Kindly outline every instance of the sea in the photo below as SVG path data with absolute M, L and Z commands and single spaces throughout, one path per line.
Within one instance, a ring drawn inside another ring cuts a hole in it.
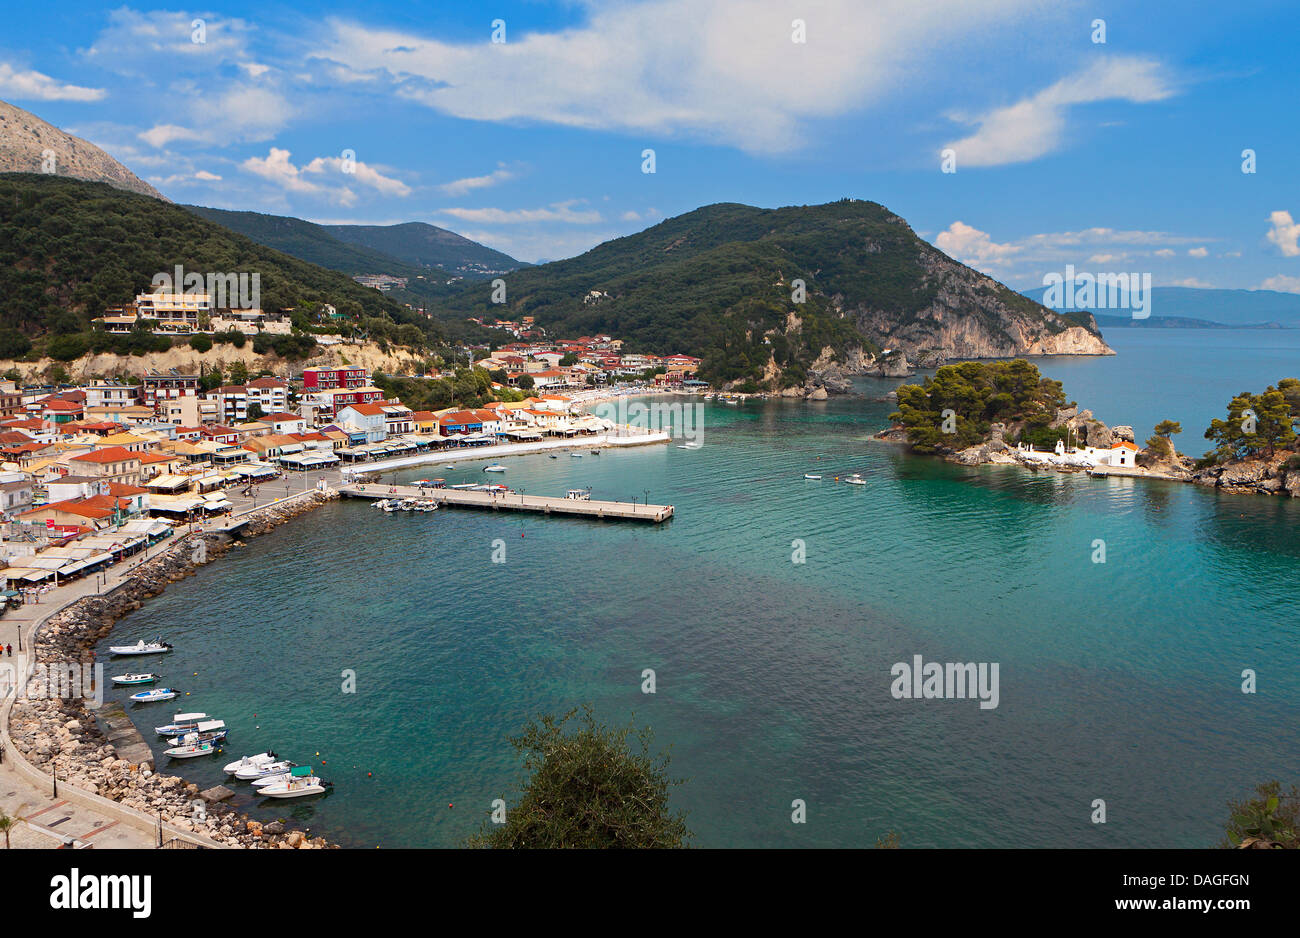
M 484 476 L 481 465 L 414 467 L 391 478 L 499 481 L 536 495 L 589 487 L 594 498 L 673 504 L 676 517 L 661 526 L 455 510 L 385 514 L 360 501 L 336 501 L 235 549 L 121 620 L 107 644 L 165 635 L 177 650 L 149 664 L 185 696 L 172 703 L 127 706 L 166 769 L 206 787 L 225 781 L 224 762 L 269 748 L 334 782 L 329 794 L 305 801 L 268 801 L 235 781 L 237 807 L 264 821 L 280 817 L 350 847 L 456 847 L 489 824 L 494 800 L 516 800 L 523 769 L 511 741 L 531 719 L 589 705 L 605 724 L 650 727 L 675 779 L 672 797 L 699 847 L 862 847 L 893 831 L 903 847 L 1204 847 L 1222 839 L 1229 805 L 1266 780 L 1300 781 L 1296 720 L 1300 689 L 1300 502 L 1277 497 L 1233 496 L 1181 483 L 1032 472 L 1016 467 L 958 467 L 868 439 L 887 423 L 895 380 L 860 379 L 857 394 L 824 401 L 689 402 L 703 407 L 698 450 L 671 444 L 557 458 L 513 457 L 504 476 Z M 1107 424 L 1132 424 L 1141 441 L 1162 418 L 1180 421 L 1179 450 L 1198 455 L 1210 446 L 1200 435 L 1233 395 L 1300 374 L 1300 331 L 1125 329 L 1106 335 L 1117 356 L 1038 359 L 1040 368 Z M 895 697 L 896 665 L 929 662 L 997 665 L 997 707 L 972 699 Z M 224 757 L 171 763 L 151 728 L 183 709 L 221 717 L 232 728 Z M 858 472 L 866 486 L 835 481 Z

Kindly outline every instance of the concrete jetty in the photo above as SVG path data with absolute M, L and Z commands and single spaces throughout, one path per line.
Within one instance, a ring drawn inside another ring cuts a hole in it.
M 342 496 L 372 499 L 428 499 L 442 507 L 472 508 L 502 511 L 519 511 L 613 520 L 630 520 L 662 523 L 674 515 L 674 506 L 595 500 L 570 499 L 565 497 L 522 495 L 514 492 L 497 494 L 486 492 L 455 489 L 422 489 L 416 486 L 369 484 L 340 486 L 338 490 Z

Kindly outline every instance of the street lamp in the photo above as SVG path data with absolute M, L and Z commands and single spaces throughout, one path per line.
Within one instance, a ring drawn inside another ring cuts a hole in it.
M 649 490 L 643 490 L 645 495 L 646 502 L 645 502 L 648 507 L 648 502 Z

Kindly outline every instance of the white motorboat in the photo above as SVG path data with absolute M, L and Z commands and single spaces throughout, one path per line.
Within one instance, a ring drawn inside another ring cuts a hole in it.
M 148 673 L 131 673 L 122 675 L 114 676 L 111 679 L 114 684 L 123 685 L 136 685 L 152 683 L 158 680 L 160 676 L 156 674 Z
M 386 509 L 389 503 L 389 499 L 380 499 L 373 503 L 371 507 L 378 509 Z
M 822 476 L 819 474 L 815 474 L 805 473 L 803 477 L 807 480 L 821 480 Z
M 583 453 L 574 452 L 570 452 L 569 455 L 573 458 L 582 458 Z
M 142 655 L 163 653 L 171 651 L 173 646 L 159 637 L 152 642 L 138 641 L 135 645 L 121 646 L 110 646 L 110 653 L 117 655 Z
M 325 793 L 330 784 L 313 775 L 311 767 L 301 767 L 291 770 L 288 778 L 275 784 L 265 786 L 260 788 L 260 794 L 274 798 L 294 798 Z
M 198 712 L 191 713 L 181 713 L 174 715 L 172 723 L 162 726 L 154 727 L 159 735 L 166 736 L 182 734 L 196 730 L 198 722 L 210 719 L 206 713 Z
M 278 760 L 278 757 L 272 750 L 250 756 L 244 756 L 240 759 L 225 766 L 224 771 L 228 774 L 233 774 L 242 768 L 272 763 Z
M 204 742 L 217 742 L 226 738 L 228 732 L 223 721 L 217 720 L 201 722 L 196 730 L 167 739 L 168 744 L 174 746 L 191 745 Z
M 212 741 L 203 741 L 190 744 L 184 744 L 165 750 L 165 754 L 176 759 L 186 759 L 215 754 L 221 750 Z
M 256 779 L 251 782 L 252 787 L 259 789 L 283 783 L 294 777 L 314 777 L 314 771 L 309 767 L 298 767 L 289 771 Z M 293 772 L 298 771 L 300 772 L 305 769 L 307 774 L 303 775 L 294 776 Z
M 138 703 L 142 703 L 171 700 L 177 696 L 177 692 L 169 688 L 157 688 L 130 695 L 129 699 L 134 702 Z
M 866 485 L 867 481 L 858 474 L 854 473 L 844 478 L 843 481 L 852 485 Z
M 677 448 L 687 450 L 696 450 L 702 448 L 703 444 L 698 441 L 692 441 L 687 443 L 678 445 Z
M 507 471 L 507 467 L 497 464 L 494 464 L 484 467 L 483 472 L 489 472 L 498 473 Z
M 286 760 L 247 766 L 236 770 L 233 774 L 238 779 L 248 781 L 272 775 L 285 773 L 294 768 L 295 764 Z
M 559 459 L 558 454 L 553 453 L 549 454 L 548 453 L 550 459 Z

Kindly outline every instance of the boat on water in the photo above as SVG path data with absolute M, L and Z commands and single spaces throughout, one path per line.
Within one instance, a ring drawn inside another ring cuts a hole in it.
M 223 770 L 228 774 L 233 774 L 242 768 L 272 763 L 278 761 L 278 757 L 272 750 L 257 754 L 242 757 L 238 760 L 227 764 Z
M 600 456 L 602 451 L 598 448 L 594 448 L 589 452 L 594 456 Z
M 558 454 L 552 453 L 547 455 L 552 459 L 557 459 L 559 458 Z
M 698 441 L 694 441 L 683 444 L 679 444 L 676 448 L 687 450 L 696 450 L 702 448 L 702 443 Z
M 431 480 L 425 479 L 417 480 L 409 484 L 417 486 L 426 486 L 431 484 Z
M 122 685 L 136 685 L 152 683 L 158 680 L 160 675 L 149 673 L 131 673 L 111 677 L 113 684 Z
M 266 796 L 276 798 L 294 798 L 324 793 L 332 784 L 313 775 L 311 767 L 304 766 L 292 769 L 287 779 L 274 784 L 261 787 L 259 792 Z
M 570 500 L 576 500 L 589 501 L 591 497 L 590 489 L 569 489 L 566 494 L 566 498 Z
M 172 650 L 172 644 L 164 641 L 159 637 L 152 642 L 138 641 L 135 645 L 117 646 L 110 646 L 110 653 L 117 655 L 141 655 L 165 653 Z
M 175 759 L 184 759 L 193 758 L 215 754 L 221 750 L 212 742 L 206 741 L 189 744 L 182 744 L 165 750 L 165 754 Z
M 582 458 L 583 453 L 575 452 L 570 452 L 569 455 L 573 458 Z
M 852 485 L 867 485 L 867 480 L 861 477 L 861 475 L 855 473 L 845 477 L 842 481 Z
M 497 464 L 494 464 L 484 467 L 483 472 L 492 472 L 497 473 L 506 471 L 507 467 Z
M 155 727 L 156 732 L 163 736 L 168 736 L 181 734 L 195 730 L 199 722 L 209 719 L 209 715 L 201 712 L 179 713 L 174 715 L 172 723 L 161 726 Z
M 171 700 L 177 696 L 177 691 L 169 688 L 157 688 L 130 695 L 129 699 L 134 702 L 138 703 L 142 703 Z
M 286 760 L 279 760 L 272 762 L 246 766 L 236 770 L 233 774 L 238 779 L 247 781 L 288 772 L 295 768 L 296 764 Z
M 804 478 L 807 480 L 821 480 L 822 476 L 819 474 L 804 473 Z
M 200 722 L 195 731 L 177 735 L 166 740 L 172 746 L 192 745 L 205 742 L 216 743 L 226 738 L 229 732 L 222 720 Z

